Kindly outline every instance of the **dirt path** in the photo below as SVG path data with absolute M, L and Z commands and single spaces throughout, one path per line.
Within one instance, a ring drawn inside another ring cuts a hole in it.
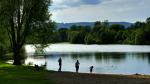
M 58 84 L 150 84 L 150 76 L 134 75 L 125 76 L 121 75 L 108 75 L 92 74 L 80 74 L 76 73 L 64 72 L 49 72 L 51 73 L 47 74 L 47 78 L 50 80 L 52 80 Z

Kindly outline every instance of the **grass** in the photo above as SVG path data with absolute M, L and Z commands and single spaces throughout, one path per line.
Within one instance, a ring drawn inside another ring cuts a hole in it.
M 0 84 L 54 84 L 52 81 L 46 78 L 46 73 L 47 75 L 48 71 L 40 70 L 42 71 L 37 71 L 33 68 L 35 67 L 27 66 L 17 66 L 5 63 L 0 61 Z
M 0 84 L 57 84 L 55 83 L 60 84 L 150 84 L 150 76 L 148 75 L 115 75 L 107 74 L 109 75 L 101 74 L 90 74 L 80 73 L 62 72 L 48 71 L 44 70 L 36 71 L 34 67 L 28 66 L 17 66 L 5 63 L 0 61 Z

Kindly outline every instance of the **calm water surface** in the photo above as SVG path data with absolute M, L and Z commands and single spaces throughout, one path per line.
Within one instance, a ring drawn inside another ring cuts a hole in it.
M 80 67 L 79 72 L 88 73 L 89 73 L 89 68 L 90 66 L 94 66 L 93 72 L 95 73 L 106 74 L 133 74 L 137 73 L 142 74 L 150 74 L 150 55 L 149 50 L 150 52 L 150 46 L 130 46 L 130 47 L 131 48 L 134 49 L 133 51 L 131 51 L 125 49 L 129 49 L 129 48 L 129 46 L 124 46 L 122 46 L 123 51 L 121 53 L 120 50 L 120 46 L 122 45 L 115 45 L 112 47 L 109 46 L 109 45 L 102 46 L 103 48 L 109 47 L 109 53 L 107 49 L 102 50 L 101 52 L 93 52 L 92 49 L 93 50 L 101 46 L 102 45 L 97 45 L 98 47 L 91 48 L 91 49 L 92 52 L 91 53 L 87 46 L 87 52 L 85 48 L 84 51 L 83 53 L 82 50 L 83 46 L 80 48 L 76 49 L 75 47 L 76 45 L 73 46 L 74 50 L 70 51 L 65 52 L 65 47 L 63 45 L 63 48 L 59 45 L 63 50 L 64 48 L 63 52 L 59 52 L 62 50 L 55 50 L 56 48 L 51 48 L 52 52 L 48 51 L 50 49 L 47 49 L 47 56 L 36 56 L 32 54 L 28 54 L 28 56 L 25 62 L 27 64 L 30 62 L 32 62 L 39 65 L 44 64 L 46 61 L 47 65 L 47 69 L 49 70 L 53 70 L 57 71 L 58 69 L 58 61 L 59 57 L 62 57 L 62 71 L 68 71 L 75 72 L 75 67 L 74 67 L 76 60 L 79 60 L 80 64 Z M 81 50 L 80 52 L 74 52 L 79 49 L 80 50 Z M 114 53 L 114 49 L 115 47 L 116 51 Z M 139 50 L 136 52 L 134 51 L 135 50 Z M 139 52 L 140 50 L 140 48 L 142 52 Z M 142 50 L 146 49 L 145 50 L 145 51 Z M 68 46 L 67 44 L 66 47 Z M 104 50 L 106 51 L 105 53 Z M 54 47 L 54 45 L 52 46 Z M 56 46 L 58 47 L 58 45 Z M 69 49 L 71 50 L 71 48 Z M 137 49 L 138 47 L 139 49 Z M 112 53 L 111 51 L 112 49 Z M 118 53 L 117 51 L 118 49 Z

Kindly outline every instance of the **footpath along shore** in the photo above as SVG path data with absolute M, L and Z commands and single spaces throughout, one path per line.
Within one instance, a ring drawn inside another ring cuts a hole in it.
M 46 75 L 47 79 L 54 81 L 58 84 L 150 84 L 150 76 L 148 75 L 121 75 L 105 74 L 94 74 L 80 73 L 64 72 L 51 72 Z

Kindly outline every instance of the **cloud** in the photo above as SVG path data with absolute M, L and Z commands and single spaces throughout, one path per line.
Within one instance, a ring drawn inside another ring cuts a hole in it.
M 88 4 L 93 5 L 98 4 L 103 0 L 81 0 L 81 3 L 84 4 Z
M 132 22 L 139 21 L 143 21 L 148 17 L 150 17 L 150 11 L 148 11 L 150 8 L 150 4 L 149 6 L 150 0 L 111 0 L 105 1 L 107 0 L 100 1 L 97 5 L 97 2 L 96 1 L 91 3 L 89 2 L 94 0 L 72 0 L 74 3 L 74 5 L 67 5 L 66 4 L 63 0 L 62 1 L 60 0 L 59 4 L 65 3 L 65 5 L 63 5 L 64 9 L 54 10 L 53 9 L 52 14 L 53 14 L 52 19 L 57 22 L 80 22 L 87 21 L 85 22 L 96 21 L 101 20 L 101 21 L 105 20 L 114 21 L 127 21 Z M 75 5 L 77 3 L 81 2 L 83 3 L 79 5 Z M 65 0 L 68 1 L 70 0 Z
M 58 10 L 65 9 L 71 7 L 77 7 L 83 5 L 94 5 L 107 1 L 112 1 L 110 0 L 53 0 L 53 1 L 52 5 L 51 10 Z

